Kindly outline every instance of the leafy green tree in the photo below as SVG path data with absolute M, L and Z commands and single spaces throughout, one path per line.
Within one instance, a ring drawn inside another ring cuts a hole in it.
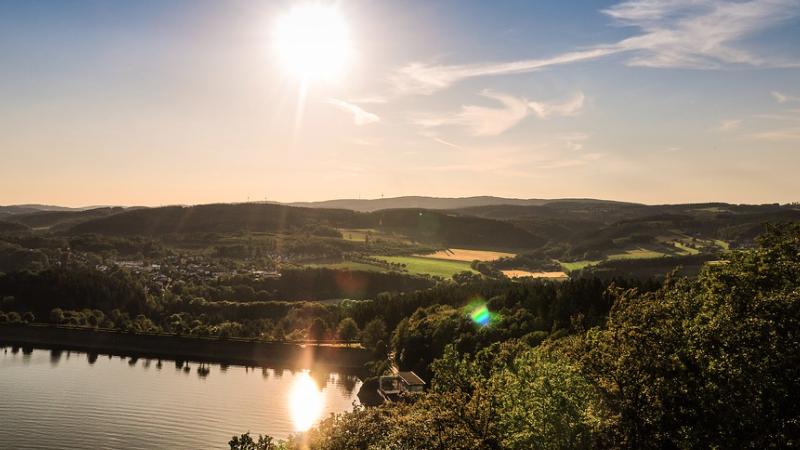
M 379 317 L 372 320 L 366 324 L 362 333 L 362 341 L 367 348 L 374 348 L 377 343 L 381 341 L 386 341 L 388 337 L 387 328 L 385 321 Z
M 58 308 L 53 308 L 55 309 L 51 310 L 50 317 L 50 322 L 54 324 L 61 324 L 64 320 L 64 313 L 62 309 Z
M 616 448 L 733 448 L 750 449 L 773 448 L 797 448 L 800 434 L 800 405 L 794 400 L 800 397 L 800 343 L 796 338 L 800 325 L 800 261 L 798 241 L 800 224 L 767 226 L 768 233 L 758 240 L 758 250 L 730 254 L 726 263 L 707 266 L 696 281 L 683 280 L 671 281 L 658 291 L 646 294 L 629 291 L 619 292 L 606 328 L 589 330 L 582 345 L 575 348 L 575 355 L 583 371 L 602 391 L 604 400 L 604 445 Z
M 279 326 L 276 326 L 272 333 L 272 339 L 278 342 L 282 342 L 286 340 L 286 336 L 283 327 Z
M 309 338 L 314 341 L 319 345 L 323 339 L 324 340 L 328 330 L 327 326 L 321 318 L 317 317 L 312 323 L 309 329 Z
M 358 339 L 360 332 L 359 328 L 354 319 L 348 317 L 342 320 L 337 328 L 337 335 L 340 340 L 344 340 L 347 344 L 349 346 L 351 342 Z
M 248 432 L 239 436 L 233 436 L 229 443 L 230 450 L 279 450 L 286 449 L 282 443 L 275 443 L 272 437 L 259 435 L 258 440 L 255 442 Z

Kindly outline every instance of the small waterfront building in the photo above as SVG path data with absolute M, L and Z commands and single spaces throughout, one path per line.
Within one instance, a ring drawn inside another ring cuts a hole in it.
M 403 392 L 423 392 L 426 383 L 418 376 L 413 372 L 399 372 L 393 375 L 384 376 L 380 376 L 378 392 L 385 398 L 389 400 L 392 396 L 396 396 Z

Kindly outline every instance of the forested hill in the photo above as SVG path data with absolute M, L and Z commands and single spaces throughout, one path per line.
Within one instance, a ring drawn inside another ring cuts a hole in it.
M 295 227 L 299 228 L 305 225 L 323 222 L 335 227 L 352 227 L 365 222 L 362 214 L 347 210 L 298 208 L 283 205 L 247 203 L 248 204 L 217 204 L 190 206 L 172 206 L 137 210 L 85 222 L 77 225 L 68 230 L 70 234 L 93 233 L 122 236 L 143 235 L 159 235 L 175 233 L 213 232 L 280 232 Z
M 534 205 L 506 204 L 450 208 L 451 211 L 459 214 L 506 220 L 524 217 L 531 217 L 572 221 L 576 220 L 610 224 L 622 221 L 627 221 L 660 216 L 676 216 L 697 218 L 703 220 L 714 218 L 753 218 L 761 215 L 763 220 L 781 219 L 780 215 L 799 210 L 797 205 L 764 204 L 760 205 L 739 205 L 714 202 L 708 203 L 653 205 L 587 200 L 553 200 Z
M 321 224 L 344 229 L 380 229 L 387 232 L 395 232 L 421 242 L 451 245 L 463 245 L 534 249 L 544 244 L 543 239 L 513 224 L 497 220 L 418 209 L 387 210 L 370 213 L 364 213 L 340 209 L 304 208 L 273 204 L 250 203 L 246 204 L 217 204 L 186 207 L 178 206 L 134 210 L 77 224 L 64 232 L 71 235 L 93 233 L 115 236 L 149 236 L 179 233 L 207 233 L 266 232 L 291 234 L 306 227 Z
M 369 212 L 390 209 L 408 209 L 453 210 L 463 208 L 476 208 L 509 205 L 519 207 L 539 206 L 556 203 L 587 205 L 601 205 L 644 206 L 639 204 L 593 199 L 560 199 L 556 200 L 503 198 L 490 196 L 479 196 L 459 198 L 449 198 L 414 196 L 406 196 L 402 197 L 374 199 L 344 199 L 315 202 L 307 202 L 289 203 L 290 206 L 321 208 L 333 208 L 348 209 L 356 211 Z

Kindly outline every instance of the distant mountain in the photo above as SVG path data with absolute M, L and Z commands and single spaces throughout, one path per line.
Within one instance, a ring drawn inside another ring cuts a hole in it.
M 313 208 L 324 208 L 349 209 L 354 211 L 369 212 L 387 209 L 402 209 L 415 208 L 433 210 L 452 210 L 456 209 L 503 205 L 518 206 L 540 206 L 558 202 L 586 204 L 614 204 L 635 205 L 628 203 L 590 199 L 560 199 L 556 200 L 534 199 L 518 199 L 487 196 L 480 196 L 460 198 L 446 198 L 415 196 L 407 196 L 403 197 L 374 199 L 347 199 L 316 202 L 300 202 L 290 203 L 286 205 Z
M 21 223 L 33 228 L 41 228 L 62 229 L 79 223 L 98 218 L 106 217 L 114 214 L 118 214 L 125 211 L 125 208 L 119 207 L 108 207 L 85 210 L 72 210 L 64 211 L 58 210 L 44 211 L 39 211 L 32 213 L 15 215 L 8 219 L 10 221 Z
M 80 211 L 90 208 L 78 208 L 66 207 L 51 205 L 29 204 L 24 204 L 22 205 L 18 205 L 0 206 L 0 212 L 15 214 L 27 214 L 42 211 Z

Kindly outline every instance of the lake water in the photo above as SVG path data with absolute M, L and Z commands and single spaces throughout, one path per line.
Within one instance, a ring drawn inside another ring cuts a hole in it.
M 332 414 L 351 409 L 361 383 L 354 376 L 332 372 L 218 365 L 214 364 L 184 363 L 166 360 L 141 359 L 63 351 L 0 347 L 0 448 L 6 449 L 176 449 L 227 449 L 230 437 L 250 431 L 252 436 L 267 434 L 282 439 Z

